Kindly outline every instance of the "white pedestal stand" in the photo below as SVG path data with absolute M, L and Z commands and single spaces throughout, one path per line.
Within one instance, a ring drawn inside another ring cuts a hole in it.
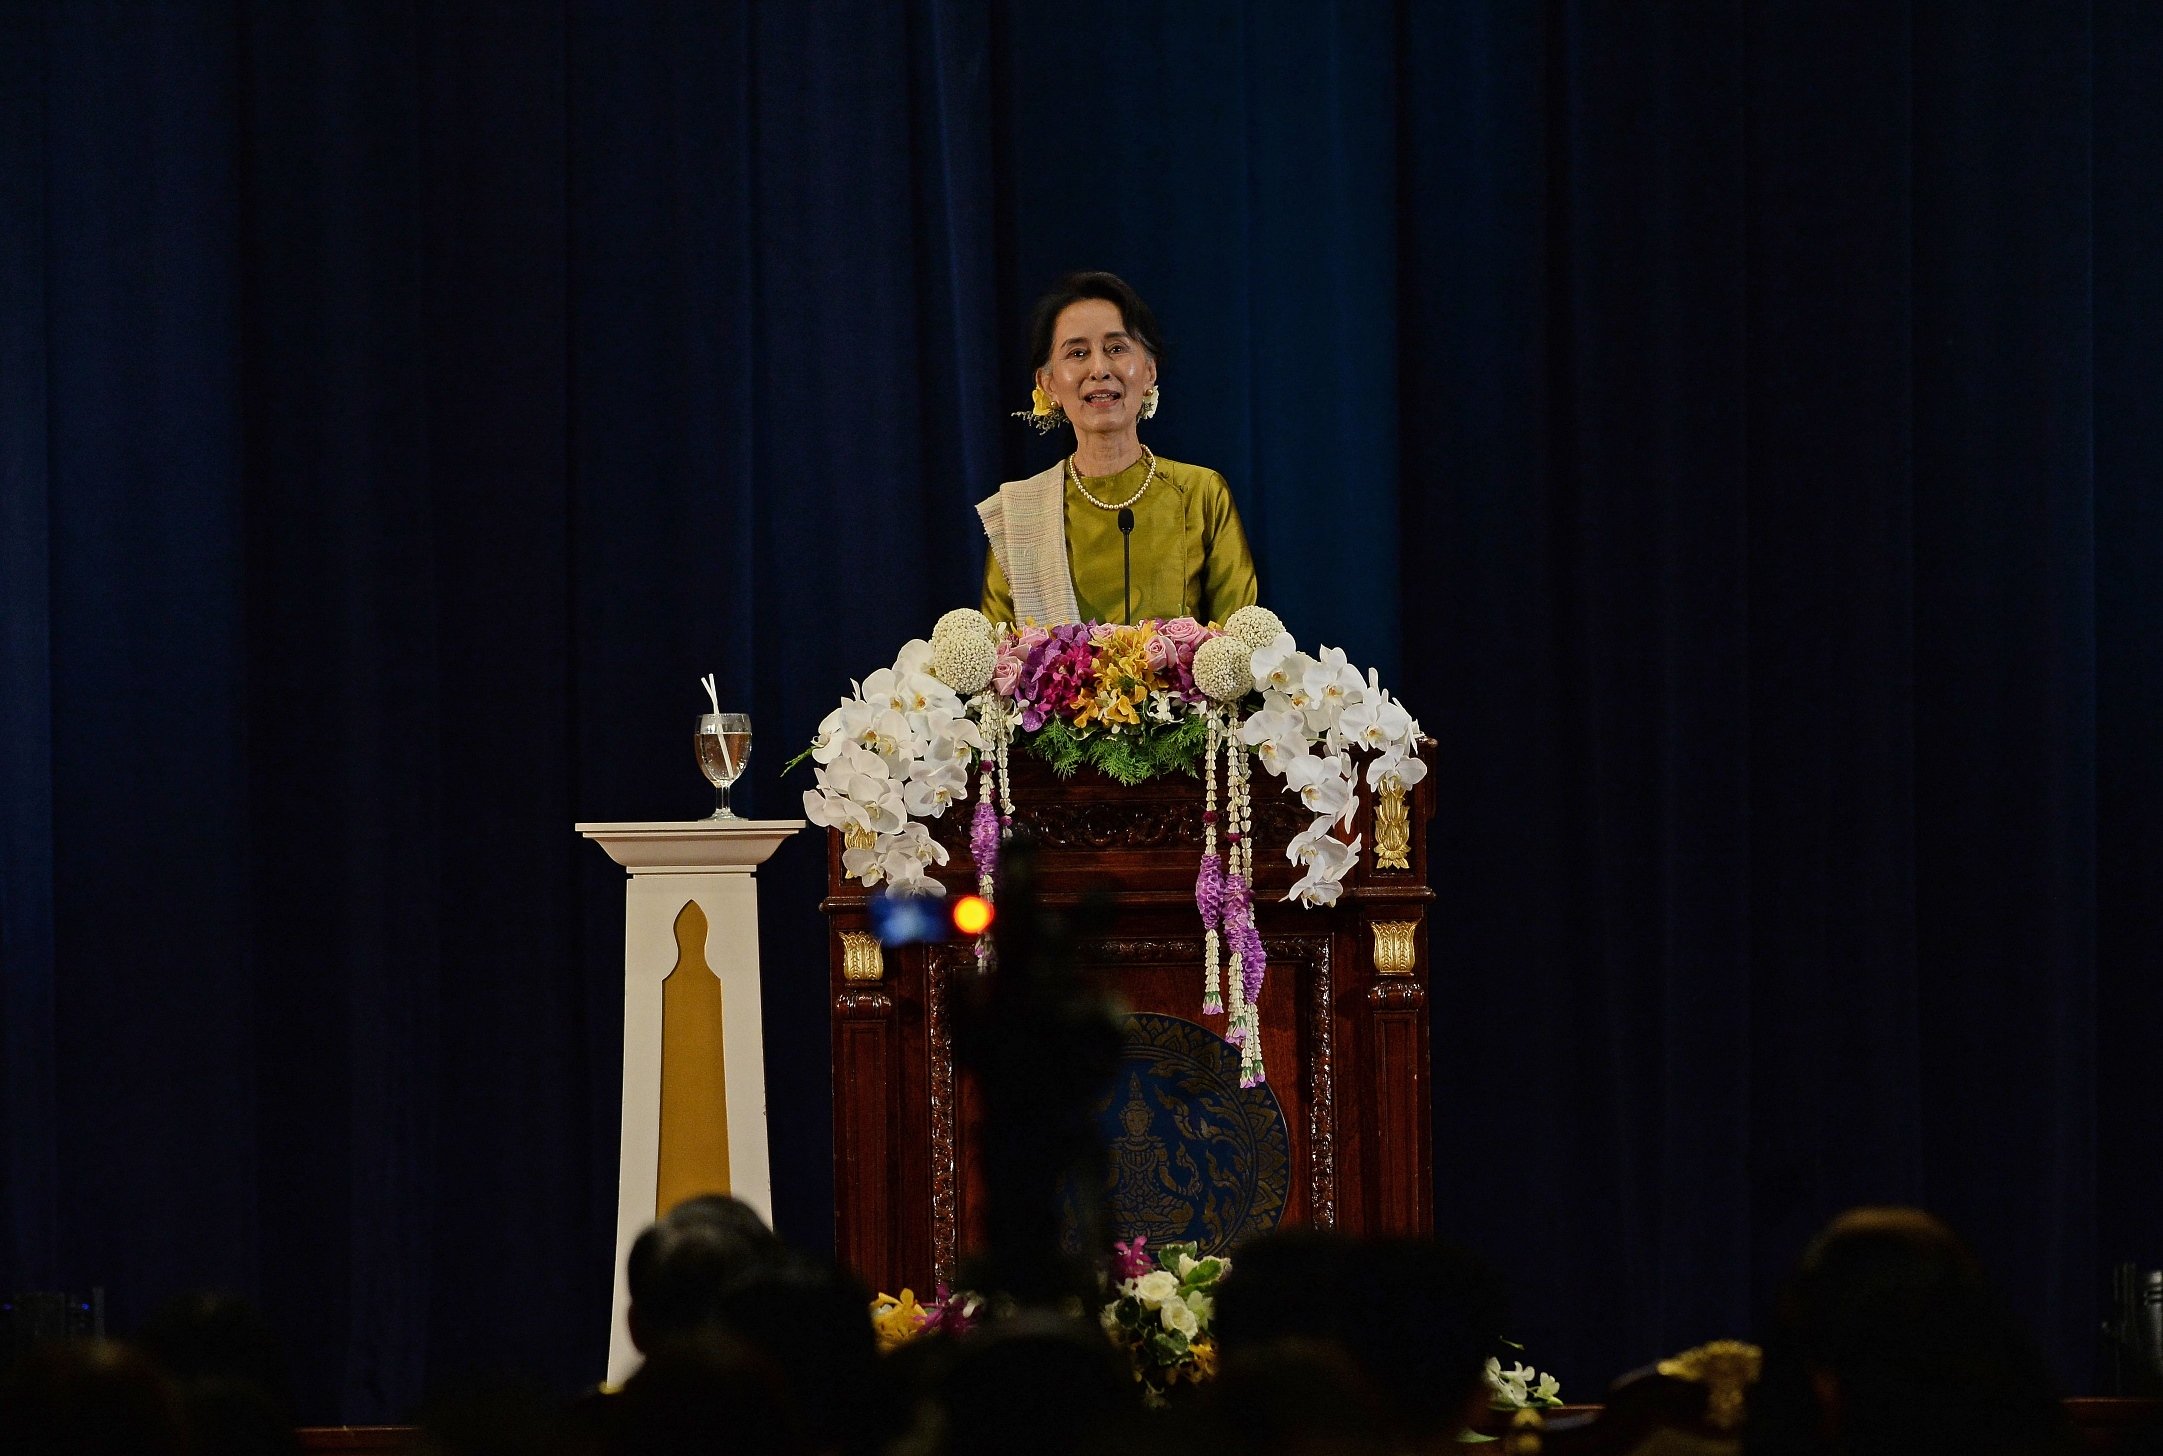
M 755 871 L 804 821 L 731 820 L 657 823 L 581 823 L 575 827 L 630 872 L 626 895 L 624 1056 L 615 1298 L 607 1378 L 619 1383 L 639 1364 L 627 1327 L 626 1257 L 638 1234 L 656 1218 L 659 1200 L 699 1191 L 728 1191 L 771 1222 L 772 1205 L 766 1124 Z M 678 1104 L 664 1109 L 664 1048 L 678 1053 L 666 1079 L 667 1095 Z M 708 975 L 718 983 L 718 996 L 699 980 Z

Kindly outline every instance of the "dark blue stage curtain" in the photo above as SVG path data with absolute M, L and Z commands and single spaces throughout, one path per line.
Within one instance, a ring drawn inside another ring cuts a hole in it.
M 2077 1387 L 2088 1381 L 2105 1262 L 2157 1258 L 2163 1104 L 2153 1085 L 2163 931 L 2163 189 L 2163 10 L 2136 0 L 2035 3 L 1173 5 L 1096 14 L 1014 3 L 48 3 L 0 6 L 0 1222 L 8 1286 L 106 1284 L 122 1326 L 174 1289 L 216 1283 L 256 1294 L 287 1330 L 311 1419 L 393 1417 L 454 1370 L 523 1364 L 568 1387 L 599 1374 L 611 1259 L 621 880 L 569 824 L 702 811 L 687 735 L 705 670 L 758 719 L 752 810 L 795 812 L 776 770 L 842 688 L 976 590 L 975 497 L 1054 454 L 1003 415 L 1026 402 L 1021 313 L 1058 269 L 1113 266 L 1155 301 L 1171 339 L 1154 445 L 1232 479 L 1274 604 L 1302 632 L 1383 668 L 1442 743 L 1435 912 L 1438 1224 L 1509 1270 L 1520 1339 L 1577 1394 L 1676 1345 L 1754 1329 L 1807 1232 L 1848 1202 L 1920 1200 L 1969 1232 Z M 819 845 L 805 835 L 767 873 L 769 1064 L 779 1223 L 805 1245 L 831 1240 Z

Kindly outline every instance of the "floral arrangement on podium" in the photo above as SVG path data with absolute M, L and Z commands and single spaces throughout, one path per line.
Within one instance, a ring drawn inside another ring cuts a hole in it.
M 1416 722 L 1369 671 L 1364 676 L 1334 647 L 1307 654 L 1273 611 L 1250 605 L 1218 627 L 1183 617 L 1132 624 L 996 625 L 971 608 L 946 613 L 929 639 L 906 642 L 892 665 L 862 679 L 821 724 L 810 750 L 818 783 L 803 795 L 807 819 L 843 833 L 845 874 L 905 894 L 943 894 L 929 870 L 949 857 L 924 824 L 967 800 L 976 774 L 970 847 L 983 897 L 995 900 L 999 844 L 1015 823 L 1009 763 L 1016 747 L 1038 754 L 1063 776 L 1086 764 L 1127 785 L 1175 771 L 1204 782 L 1203 844 L 1194 897 L 1204 928 L 1203 1013 L 1227 1016 L 1226 1040 L 1240 1048 L 1243 1083 L 1264 1079 L 1258 1007 L 1267 961 L 1253 915 L 1251 762 L 1256 761 L 1314 816 L 1285 852 L 1303 871 L 1285 898 L 1309 905 L 1334 904 L 1362 846 L 1350 832 L 1357 812 L 1361 754 L 1370 786 L 1405 791 L 1424 777 Z

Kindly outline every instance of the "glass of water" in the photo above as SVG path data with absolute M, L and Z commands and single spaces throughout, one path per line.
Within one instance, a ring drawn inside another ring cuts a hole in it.
M 751 749 L 751 723 L 748 715 L 740 713 L 707 713 L 699 715 L 695 745 L 699 767 L 716 791 L 716 807 L 708 820 L 731 820 L 737 817 L 730 808 L 730 787 L 742 774 Z

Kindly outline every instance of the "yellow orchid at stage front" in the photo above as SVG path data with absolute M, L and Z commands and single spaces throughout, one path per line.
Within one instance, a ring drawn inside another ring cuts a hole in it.
M 899 1297 L 881 1292 L 872 1305 L 871 1320 L 878 1348 L 883 1352 L 890 1351 L 910 1342 L 920 1334 L 928 1318 L 928 1313 L 917 1300 L 912 1290 L 904 1288 Z

